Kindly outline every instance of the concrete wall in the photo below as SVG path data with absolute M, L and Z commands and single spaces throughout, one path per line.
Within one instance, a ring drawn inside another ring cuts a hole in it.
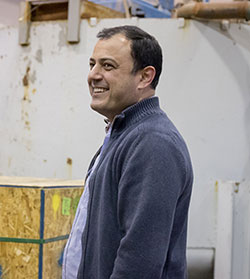
M 96 41 L 95 34 L 104 27 L 123 24 L 135 24 L 155 35 L 163 47 L 164 57 L 164 67 L 157 93 L 160 98 L 162 107 L 180 130 L 188 144 L 194 166 L 195 180 L 190 212 L 188 247 L 209 248 L 215 247 L 217 226 L 216 222 L 217 202 L 216 180 L 246 181 L 250 179 L 250 126 L 248 122 L 250 115 L 250 26 L 242 24 L 232 24 L 227 31 L 222 31 L 219 23 L 210 23 L 191 21 L 186 21 L 183 27 L 183 20 L 147 19 L 110 19 L 101 21 L 94 26 L 84 19 L 81 24 L 81 43 L 70 46 L 66 41 L 67 23 L 63 22 L 32 23 L 30 35 L 30 45 L 26 47 L 18 46 L 18 30 L 14 27 L 0 26 L 0 147 L 0 175 L 69 178 L 77 179 L 84 177 L 89 162 L 96 149 L 101 145 L 104 135 L 104 118 L 89 109 L 90 100 L 86 80 L 88 69 L 88 60 Z
M 19 10 L 19 3 L 23 0 L 0 0 L 0 23 L 12 26 L 18 26 Z

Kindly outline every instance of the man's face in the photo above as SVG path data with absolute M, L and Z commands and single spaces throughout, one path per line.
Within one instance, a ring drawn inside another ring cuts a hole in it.
M 135 74 L 132 73 L 133 65 L 133 61 L 131 54 L 130 41 L 126 39 L 123 35 L 118 34 L 108 39 L 103 39 L 98 41 L 95 47 L 91 58 L 90 59 L 90 69 L 88 77 L 89 90 L 92 97 L 91 106 L 92 109 L 107 117 L 111 122 L 114 117 L 127 107 L 139 101 L 140 97 L 137 87 L 140 81 L 140 71 Z

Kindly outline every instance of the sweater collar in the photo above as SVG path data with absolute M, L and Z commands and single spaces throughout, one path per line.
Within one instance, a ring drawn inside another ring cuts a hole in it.
M 160 111 L 159 102 L 159 98 L 155 96 L 154 97 L 148 98 L 141 101 L 129 107 L 124 110 L 118 115 L 115 118 L 112 127 L 112 133 L 116 131 L 116 132 L 120 132 L 130 126 L 139 121 L 143 118 L 149 115 Z

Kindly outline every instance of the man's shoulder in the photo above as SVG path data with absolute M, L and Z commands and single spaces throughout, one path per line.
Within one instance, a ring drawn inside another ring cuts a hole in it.
M 124 148 L 133 149 L 137 146 L 144 146 L 144 149 L 154 150 L 156 145 L 159 147 L 158 150 L 162 149 L 167 150 L 170 148 L 179 152 L 187 154 L 188 153 L 186 144 L 182 136 L 173 123 L 163 111 L 159 111 L 158 113 L 154 113 L 142 119 L 124 132 L 122 135 L 120 143 Z
M 145 137 L 149 137 L 149 135 L 152 135 L 157 138 L 158 137 L 165 137 L 166 139 L 174 137 L 181 137 L 179 132 L 175 126 L 165 113 L 166 112 L 160 111 L 157 113 L 155 113 L 148 116 L 144 118 L 133 126 L 132 128 L 127 131 L 128 136 L 136 137 L 140 136 Z

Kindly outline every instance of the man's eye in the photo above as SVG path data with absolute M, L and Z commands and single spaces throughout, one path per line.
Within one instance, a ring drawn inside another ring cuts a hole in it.
M 92 69 L 93 68 L 95 64 L 93 63 L 89 63 L 89 68 Z
M 111 70 L 115 67 L 114 66 L 108 63 L 104 63 L 103 66 L 105 70 Z

